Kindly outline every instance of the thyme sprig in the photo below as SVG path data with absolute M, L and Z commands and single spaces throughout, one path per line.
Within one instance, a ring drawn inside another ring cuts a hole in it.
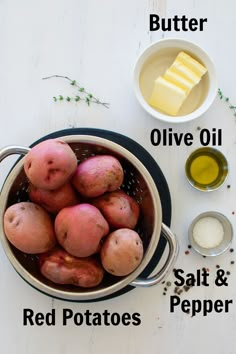
M 68 102 L 73 101 L 77 102 L 81 101 L 85 101 L 89 107 L 91 103 L 102 105 L 107 108 L 109 108 L 109 103 L 103 102 L 101 101 L 83 87 L 78 84 L 76 80 L 72 80 L 72 79 L 66 76 L 58 75 L 54 75 L 42 78 L 44 80 L 52 78 L 61 78 L 65 79 L 70 82 L 70 85 L 76 87 L 79 93 L 77 95 L 73 96 L 65 96 L 61 95 L 55 96 L 53 98 L 54 102 L 66 100 Z
M 229 109 L 232 110 L 233 113 L 236 118 L 236 106 L 235 106 L 232 104 L 231 103 L 229 99 L 229 97 L 225 96 L 220 88 L 218 88 L 218 95 L 221 100 L 223 100 L 228 103 Z

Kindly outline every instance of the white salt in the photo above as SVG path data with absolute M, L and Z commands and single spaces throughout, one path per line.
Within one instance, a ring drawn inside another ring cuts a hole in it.
M 213 217 L 204 217 L 200 219 L 199 219 L 194 226 L 193 231 L 193 238 L 198 245 L 203 248 L 212 248 L 216 247 L 222 242 L 224 235 L 224 230 L 222 225 L 220 221 L 217 219 Z

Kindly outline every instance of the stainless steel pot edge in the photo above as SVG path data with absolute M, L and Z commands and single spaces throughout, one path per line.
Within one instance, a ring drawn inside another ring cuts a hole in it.
M 28 148 L 20 146 L 8 146 L 6 147 L 1 149 L 0 154 L 0 162 L 2 161 L 7 157 L 14 154 L 23 154 L 23 155 L 27 154 L 30 150 L 30 148 Z
M 175 235 L 166 225 L 162 223 L 162 225 L 161 230 L 168 243 L 169 247 L 169 250 L 167 258 L 163 266 L 159 272 L 152 276 L 146 279 L 138 278 L 130 284 L 133 286 L 147 287 L 155 285 L 161 282 L 167 275 L 171 269 L 175 262 L 179 252 L 179 247 L 176 236 Z

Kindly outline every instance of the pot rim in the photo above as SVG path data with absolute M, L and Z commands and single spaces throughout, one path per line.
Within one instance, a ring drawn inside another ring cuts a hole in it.
M 72 292 L 54 288 L 42 282 L 36 278 L 22 266 L 13 253 L 10 244 L 5 235 L 3 225 L 3 218 L 7 203 L 9 192 L 15 179 L 22 168 L 24 163 L 24 157 L 20 159 L 12 169 L 6 178 L 3 184 L 0 197 L 0 203 L 1 207 L 0 212 L 0 239 L 6 254 L 11 263 L 20 276 L 35 288 L 44 293 L 53 297 L 68 300 L 75 301 L 92 300 L 105 297 L 114 293 L 128 285 L 138 277 L 149 263 L 155 251 L 159 241 L 161 233 L 162 213 L 161 203 L 159 193 L 151 175 L 141 161 L 125 148 L 107 139 L 91 135 L 84 135 L 77 134 L 61 136 L 59 139 L 69 143 L 87 143 L 99 145 L 119 154 L 123 157 L 130 161 L 141 174 L 145 181 L 149 189 L 153 204 L 154 212 L 154 222 L 152 235 L 148 246 L 141 263 L 140 264 L 135 271 L 111 285 L 110 286 L 95 290 L 91 289 L 89 291 L 83 290 L 83 292 Z

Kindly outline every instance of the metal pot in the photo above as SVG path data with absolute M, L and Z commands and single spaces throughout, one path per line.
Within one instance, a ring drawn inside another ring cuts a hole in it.
M 14 166 L 7 177 L 2 188 L 0 199 L 1 206 L 0 215 L 0 223 L 1 241 L 6 254 L 14 268 L 20 275 L 25 280 L 35 288 L 48 295 L 57 298 L 74 301 L 92 301 L 105 298 L 117 293 L 122 289 L 129 285 L 136 287 L 141 286 L 145 287 L 154 285 L 160 283 L 172 267 L 175 261 L 178 251 L 178 244 L 175 236 L 167 226 L 162 223 L 162 209 L 158 190 L 149 172 L 142 162 L 132 153 L 122 146 L 107 139 L 92 135 L 77 135 L 70 135 L 62 136 L 59 138 L 68 143 L 74 151 L 79 162 L 91 156 L 99 154 L 109 154 L 118 157 L 123 167 L 125 176 L 122 188 L 124 191 L 136 199 L 140 206 L 141 211 L 141 215 L 137 230 L 141 237 L 144 245 L 144 256 L 142 262 L 134 272 L 124 277 L 115 277 L 111 275 L 106 275 L 104 280 L 100 286 L 90 289 L 83 289 L 70 286 L 60 285 L 54 284 L 43 277 L 40 273 L 38 267 L 37 256 L 24 254 L 13 247 L 8 241 L 4 233 L 3 222 L 3 216 L 7 207 L 15 203 L 28 200 L 27 190 L 28 186 L 28 181 L 25 175 L 23 167 L 24 161 L 24 156 L 21 157 Z M 147 266 L 151 259 L 158 245 L 161 233 L 163 234 L 166 239 L 169 246 L 169 252 L 164 265 L 158 273 L 146 279 L 139 278 L 139 276 Z M 30 149 L 17 146 L 11 146 L 5 148 L 0 151 L 0 162 L 8 156 L 14 154 L 26 155 Z

